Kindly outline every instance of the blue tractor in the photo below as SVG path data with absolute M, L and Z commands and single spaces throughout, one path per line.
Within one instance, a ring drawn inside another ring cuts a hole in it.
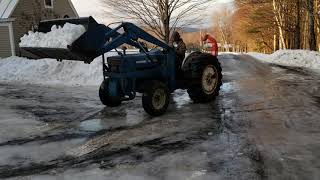
M 53 58 L 59 61 L 66 60 L 76 60 L 90 63 L 96 58 L 102 56 L 102 68 L 104 80 L 101 84 L 99 91 L 100 100 L 105 105 L 111 107 L 119 106 L 124 101 L 133 100 L 138 92 L 142 94 L 142 104 L 145 111 L 152 116 L 159 116 L 165 113 L 168 107 L 170 99 L 170 95 L 177 89 L 186 89 L 191 99 L 197 103 L 205 103 L 213 100 L 218 96 L 222 80 L 221 67 L 217 57 L 207 53 L 197 52 L 193 52 L 185 59 L 181 69 L 177 73 L 176 66 L 176 56 L 175 49 L 167 44 L 159 40 L 142 29 L 131 23 L 126 22 L 120 23 L 115 29 L 98 23 L 91 17 L 86 18 L 70 19 L 60 19 L 40 22 L 38 30 L 40 32 L 48 33 L 53 25 L 63 26 L 66 23 L 79 24 L 84 25 L 87 31 L 79 38 L 65 49 L 57 48 L 25 47 L 21 48 L 24 56 L 37 59 L 44 58 Z M 126 48 L 118 49 L 124 45 L 130 46 L 138 49 L 137 54 L 127 53 Z M 115 49 L 118 55 L 105 58 L 105 53 Z M 154 49 L 150 50 L 146 47 L 146 43 L 154 45 Z

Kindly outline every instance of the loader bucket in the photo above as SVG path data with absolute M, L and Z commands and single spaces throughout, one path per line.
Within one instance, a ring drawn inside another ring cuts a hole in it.
M 22 56 L 34 59 L 51 58 L 61 60 L 71 60 L 84 61 L 85 63 L 89 63 L 93 61 L 97 57 L 101 55 L 99 52 L 105 41 L 104 39 L 105 33 L 110 31 L 111 29 L 105 26 L 106 25 L 99 24 L 95 21 L 93 17 L 85 17 L 87 18 L 65 19 L 60 19 L 45 21 L 40 22 L 38 28 L 38 32 L 48 33 L 53 25 L 63 26 L 66 22 L 74 24 L 82 25 L 86 28 L 86 32 L 75 41 L 72 44 L 68 45 L 68 49 L 58 48 L 29 47 L 20 47 L 21 51 L 22 49 Z M 24 51 L 27 53 L 23 53 Z

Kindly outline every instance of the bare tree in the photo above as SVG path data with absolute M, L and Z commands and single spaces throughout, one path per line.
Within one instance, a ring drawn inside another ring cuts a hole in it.
M 314 50 L 315 52 L 317 49 L 317 44 L 316 46 L 317 39 L 316 41 L 315 25 L 314 7 L 314 1 L 312 0 L 308 0 L 308 9 L 310 21 L 309 22 L 309 33 L 310 37 L 309 42 L 310 50 Z
M 202 11 L 205 10 L 209 2 L 213 2 L 215 0 L 101 0 L 106 8 L 105 10 L 108 14 L 112 14 L 113 17 L 123 19 L 129 19 L 139 23 L 145 27 L 148 30 L 163 40 L 168 43 L 169 42 L 170 32 L 178 28 L 182 28 L 189 25 L 193 25 L 199 23 L 202 15 Z
M 225 49 L 225 51 L 229 51 L 229 44 L 231 44 L 232 40 L 232 15 L 233 15 L 232 11 L 227 9 L 228 8 L 225 8 L 221 10 L 216 12 L 213 18 L 214 28 L 215 29 L 218 31 L 217 34 L 222 44 Z
M 275 0 L 271 1 L 273 2 L 274 18 L 275 16 L 276 23 L 279 30 L 280 46 L 281 49 L 287 49 L 285 39 L 285 34 L 284 30 L 285 24 L 285 18 L 286 14 L 284 12 L 284 8 L 286 7 L 282 5 L 285 4 L 281 1 Z
M 301 7 L 300 7 L 301 5 L 300 0 L 296 0 L 296 13 L 297 13 L 296 17 L 295 34 L 295 49 L 300 49 L 301 47 Z

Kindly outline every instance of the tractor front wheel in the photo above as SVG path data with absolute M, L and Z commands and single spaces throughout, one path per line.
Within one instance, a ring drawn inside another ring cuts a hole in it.
M 119 97 L 113 97 L 109 96 L 109 89 L 108 91 L 109 83 L 109 79 L 105 79 L 102 83 L 99 90 L 99 94 L 100 100 L 102 103 L 103 104 L 109 107 L 116 107 L 120 105 L 121 105 L 121 98 Z
M 153 81 L 148 84 L 147 85 L 143 94 L 142 101 L 143 107 L 145 111 L 149 114 L 153 116 L 158 116 L 163 115 L 166 111 L 168 107 L 170 99 L 170 92 L 167 86 L 163 82 L 159 81 Z

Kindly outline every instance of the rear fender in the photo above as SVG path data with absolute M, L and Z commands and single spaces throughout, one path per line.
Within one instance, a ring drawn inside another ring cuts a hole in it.
M 213 61 L 217 61 L 217 57 L 214 56 L 208 53 L 196 52 L 191 54 L 190 54 L 185 61 L 183 65 L 182 69 L 184 73 L 184 79 L 187 80 L 191 80 L 195 78 L 196 76 L 200 75 L 200 73 L 202 70 L 206 65 L 216 63 Z
M 183 63 L 182 68 L 182 70 L 186 72 L 187 71 L 191 71 L 194 66 L 194 64 L 202 65 L 206 65 L 211 63 L 212 59 L 211 60 L 212 55 L 207 53 L 197 52 L 193 52 L 187 57 Z

